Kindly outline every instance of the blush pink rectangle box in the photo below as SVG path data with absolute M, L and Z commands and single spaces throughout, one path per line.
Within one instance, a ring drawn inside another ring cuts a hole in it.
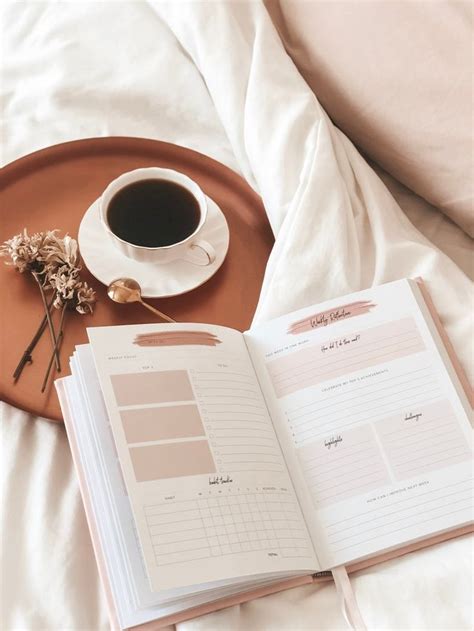
M 439 400 L 431 404 L 420 406 L 412 406 L 380 421 L 375 425 L 375 429 L 388 459 L 397 479 L 402 480 L 471 459 L 472 454 L 471 448 L 458 423 L 453 408 L 448 400 Z
M 204 436 L 205 432 L 198 409 L 196 405 L 179 405 L 177 406 L 170 406 L 121 410 L 120 414 L 127 443 L 136 443 L 180 438 Z
M 323 438 L 318 439 L 302 447 L 298 448 L 297 453 L 316 506 L 321 507 L 353 497 L 390 482 L 390 478 L 370 425 L 363 425 L 354 429 L 338 431 Z M 330 442 L 337 438 L 341 439 L 339 443 Z
M 142 482 L 163 479 L 205 474 L 212 474 L 216 472 L 215 464 L 207 440 L 199 440 L 174 443 L 170 443 L 137 447 L 131 447 L 129 450 L 137 482 Z
M 340 338 L 330 338 L 322 341 L 317 344 L 268 362 L 267 369 L 278 398 L 331 379 L 379 364 L 407 356 L 425 350 L 425 346 L 413 317 L 406 318 L 386 323 L 364 330 L 357 331 Z M 347 345 L 335 346 L 332 350 L 325 347 L 344 338 L 353 340 Z
M 186 370 L 168 370 L 166 371 L 158 371 L 138 373 L 128 373 L 111 375 L 111 381 L 118 406 L 142 405 L 194 400 L 193 390 Z

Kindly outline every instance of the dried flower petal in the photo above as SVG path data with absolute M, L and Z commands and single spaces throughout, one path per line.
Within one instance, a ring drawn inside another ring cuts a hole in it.
M 80 280 L 80 269 L 63 265 L 55 274 L 50 275 L 50 281 L 53 288 L 56 292 L 56 296 L 53 304 L 55 308 L 61 308 L 66 303 L 68 303 L 68 307 L 72 308 L 82 314 L 87 313 L 92 313 L 94 304 L 96 300 L 96 295 L 94 290 L 88 286 L 86 282 Z
M 47 264 L 53 267 L 59 265 L 68 265 L 71 267 L 77 267 L 78 259 L 78 248 L 77 241 L 68 235 L 63 238 L 56 237 L 56 231 L 51 232 L 47 233 L 47 242 L 45 243 L 44 252 Z
M 72 299 L 76 285 L 79 281 L 80 270 L 77 268 L 72 268 L 67 265 L 63 265 L 54 272 L 49 275 L 49 279 L 51 284 L 61 301 L 66 301 Z
M 47 242 L 47 235 L 44 233 L 36 233 L 30 236 L 25 228 L 23 232 L 4 242 L 0 249 L 0 256 L 9 257 L 11 261 L 5 263 L 14 267 L 22 274 L 26 271 L 33 272 L 41 276 L 44 274 L 46 257 L 45 246 Z M 48 284 L 46 279 L 41 279 L 45 287 Z
M 5 263 L 13 266 L 22 273 L 26 271 L 32 272 L 42 285 L 43 289 L 48 289 L 52 288 L 55 292 L 54 307 L 59 309 L 66 305 L 80 313 L 92 313 L 96 297 L 95 291 L 80 279 L 79 255 L 77 241 L 68 235 L 61 238 L 57 236 L 58 230 L 48 231 L 34 234 L 29 236 L 25 228 L 23 232 L 4 242 L 0 249 L 0 256 L 10 257 L 10 261 Z
M 75 308 L 79 313 L 84 314 L 89 313 L 93 313 L 93 307 L 96 301 L 96 293 L 92 288 L 88 286 L 87 282 L 83 282 L 77 287 L 76 294 L 76 303 Z

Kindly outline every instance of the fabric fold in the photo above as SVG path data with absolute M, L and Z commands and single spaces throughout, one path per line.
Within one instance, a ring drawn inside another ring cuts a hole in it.
M 455 264 L 424 237 L 409 221 L 379 178 L 343 133 L 334 126 L 288 56 L 262 3 L 171 3 L 153 2 L 152 6 L 168 25 L 201 73 L 244 175 L 262 196 L 276 240 L 269 262 L 255 321 L 261 321 L 309 304 L 403 277 L 423 277 L 466 371 L 472 377 L 469 353 L 464 341 L 472 334 L 472 322 L 464 307 L 472 295 L 472 283 Z

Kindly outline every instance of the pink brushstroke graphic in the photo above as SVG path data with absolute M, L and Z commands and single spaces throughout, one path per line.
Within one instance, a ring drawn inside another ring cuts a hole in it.
M 136 345 L 149 347 L 164 346 L 195 345 L 212 346 L 216 346 L 222 342 L 216 335 L 205 331 L 168 331 L 164 332 L 154 332 L 139 334 L 136 336 L 133 343 Z
M 288 329 L 288 333 L 294 335 L 309 331 L 316 328 L 324 327 L 339 321 L 367 313 L 377 305 L 369 300 L 365 301 L 359 301 L 343 305 L 339 307 L 329 309 L 315 314 L 293 323 Z

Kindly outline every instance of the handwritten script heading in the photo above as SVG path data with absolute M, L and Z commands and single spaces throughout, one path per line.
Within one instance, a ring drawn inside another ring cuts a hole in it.
M 329 439 L 324 440 L 324 446 L 329 450 L 332 448 L 336 448 L 340 442 L 341 443 L 343 439 L 340 434 L 336 436 L 334 436 Z
M 325 327 L 338 321 L 350 318 L 370 312 L 377 305 L 369 300 L 365 300 L 347 304 L 320 312 L 291 324 L 287 333 L 295 335 L 306 332 L 316 328 Z

